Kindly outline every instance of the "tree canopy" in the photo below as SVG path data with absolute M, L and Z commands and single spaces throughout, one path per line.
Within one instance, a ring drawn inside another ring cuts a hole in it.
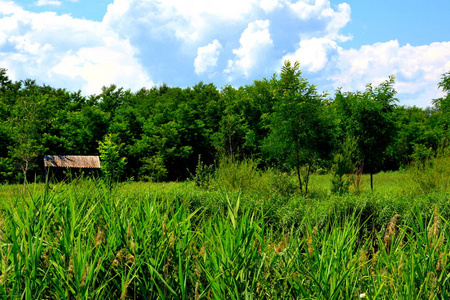
M 444 74 L 439 85 L 446 95 L 433 101 L 433 108 L 406 107 L 397 105 L 394 76 L 375 87 L 369 83 L 364 91 L 337 91 L 332 96 L 321 93 L 303 77 L 299 62 L 285 62 L 280 74 L 268 79 L 255 80 L 252 84 L 241 87 L 226 86 L 220 89 L 213 85 L 201 82 L 192 87 L 181 88 L 164 85 L 145 88 L 135 92 L 113 85 L 103 88 L 100 94 L 87 96 L 74 92 L 38 84 L 32 79 L 14 81 L 9 78 L 5 69 L 0 69 L 0 182 L 15 182 L 44 177 L 42 158 L 44 154 L 99 155 L 109 149 L 115 158 L 126 158 L 127 163 L 121 165 L 123 178 L 159 181 L 185 179 L 194 172 L 200 158 L 205 165 L 214 164 L 220 156 L 229 156 L 238 159 L 249 157 L 256 159 L 261 168 L 272 167 L 284 172 L 294 171 L 299 180 L 299 189 L 306 194 L 309 174 L 316 169 L 329 170 L 343 157 L 352 164 L 354 173 L 359 168 L 366 173 L 397 169 L 420 157 L 432 155 L 449 139 L 450 101 L 450 73 Z M 351 153 L 336 160 L 337 154 L 346 154 Z

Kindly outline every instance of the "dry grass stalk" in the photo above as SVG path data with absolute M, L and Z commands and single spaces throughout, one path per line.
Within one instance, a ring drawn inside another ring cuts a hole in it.
M 118 261 L 123 261 L 125 256 L 128 252 L 128 250 L 124 248 L 121 249 L 121 251 L 120 249 L 116 255 L 116 259 L 120 260 Z
M 42 252 L 41 257 L 41 258 L 45 266 L 47 267 L 49 266 L 50 250 L 51 249 L 47 248 Z
M 429 248 L 430 247 L 432 247 L 435 241 L 439 239 L 439 237 L 441 222 L 440 217 L 438 211 L 437 205 L 436 204 L 434 209 L 433 216 L 433 223 L 430 227 L 428 231 Z M 437 245 L 437 250 L 438 252 L 441 245 L 441 241 L 439 241 L 439 245 Z
M 95 246 L 102 245 L 100 244 L 105 244 L 106 240 L 106 235 L 104 231 L 100 229 L 100 225 L 97 230 L 97 233 L 94 240 L 95 242 Z
M 446 254 L 445 253 L 441 253 L 438 259 L 436 266 L 436 272 L 437 274 L 441 274 L 442 270 L 446 267 L 446 263 L 445 258 Z
M 4 230 L 3 232 L 4 227 L 4 223 L 2 218 L 1 217 L 0 215 L 0 241 L 2 241 L 4 236 Z
M 279 253 L 285 250 L 287 245 L 286 237 L 283 237 L 279 242 L 275 248 L 275 252 L 278 253 Z
M 118 251 L 112 263 L 112 266 L 115 267 L 119 266 L 119 265 L 124 263 L 128 265 L 130 265 L 134 264 L 135 260 L 135 256 L 129 253 L 127 249 L 126 248 L 122 248 L 122 249 Z
M 117 267 L 121 264 L 120 263 L 118 259 L 114 259 L 111 265 L 113 267 Z
M 172 231 L 170 236 L 169 243 L 169 247 L 172 248 L 174 247 L 175 240 L 175 236 L 173 231 Z
M 367 255 L 367 251 L 365 249 L 361 249 L 359 252 L 358 263 L 359 261 L 359 268 L 362 269 L 363 269 L 363 267 L 368 260 Z
M 430 300 L 435 298 L 438 291 L 437 283 L 438 279 L 436 276 L 436 274 L 434 272 L 430 271 L 427 275 L 428 281 L 430 285 L 428 295 Z
M 194 299 L 198 299 L 199 297 L 198 288 L 199 290 L 199 282 L 197 279 L 195 286 L 195 290 Z
M 166 263 L 163 268 L 163 272 L 166 278 L 168 277 L 171 269 L 172 259 L 173 258 L 169 257 L 166 262 Z
M 163 237 L 166 236 L 167 232 L 167 228 L 165 222 L 167 218 L 167 214 L 164 218 L 162 223 Z
M 62 226 L 60 225 L 56 231 L 55 230 L 57 238 L 60 239 L 61 239 L 62 234 L 62 230 L 63 230 Z
M 136 252 L 136 245 L 134 241 L 134 238 L 132 237 L 129 243 L 130 249 L 135 255 Z
M 392 239 L 395 238 L 397 231 L 397 223 L 400 217 L 402 217 L 398 214 L 395 214 L 391 219 L 386 229 L 384 238 L 383 239 L 383 243 L 388 254 L 389 254 L 392 242 Z
M 197 259 L 196 261 L 195 259 L 195 264 L 194 273 L 196 278 L 199 279 L 201 275 L 200 270 L 200 266 Z
M 312 236 L 308 231 L 307 236 L 307 240 L 308 252 L 309 256 L 311 256 L 312 257 L 314 253 L 314 245 L 312 237 Z
M 129 242 L 130 238 L 133 238 L 132 232 L 131 225 L 130 221 L 128 219 L 127 235 L 127 239 Z
M 405 265 L 404 261 L 403 252 L 400 257 L 399 265 L 397 271 L 398 269 L 398 273 L 400 277 L 401 275 L 402 270 Z
M 135 260 L 135 259 L 134 255 L 130 254 L 127 254 L 126 259 L 126 264 L 130 265 L 134 264 Z
M 312 236 L 315 236 L 318 232 L 318 227 L 316 226 L 314 226 L 312 232 Z
M 71 255 L 69 262 L 68 269 L 68 274 L 70 278 L 73 278 L 74 276 L 74 268 L 73 259 Z
M 127 290 L 131 282 L 130 280 L 127 280 L 125 283 L 123 288 L 122 291 L 120 298 L 121 300 L 126 299 L 127 295 Z
M 85 286 L 86 282 L 86 278 L 89 271 L 89 268 L 88 264 L 86 264 L 83 270 L 82 278 L 81 282 L 81 286 Z
M 200 258 L 204 256 L 205 252 L 205 248 L 203 245 L 200 249 L 199 253 L 197 255 L 198 258 Z
M 253 247 L 254 249 L 258 249 L 258 253 L 261 253 L 262 249 L 261 251 L 261 246 L 259 241 L 256 237 L 254 243 Z
M 372 276 L 376 276 L 376 275 L 378 271 L 376 268 L 377 264 L 378 266 L 379 254 L 380 252 L 378 251 L 374 253 L 371 259 L 371 272 Z

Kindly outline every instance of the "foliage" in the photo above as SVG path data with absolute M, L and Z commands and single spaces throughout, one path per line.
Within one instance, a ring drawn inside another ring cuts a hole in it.
M 197 186 L 204 189 L 208 188 L 213 178 L 214 170 L 214 165 L 205 165 L 203 161 L 201 160 L 201 156 L 199 156 L 197 166 L 195 170 L 195 174 L 191 175 L 191 179 L 195 184 Z
M 219 161 L 218 166 L 215 171 L 214 178 L 214 185 L 223 190 L 230 191 L 239 191 L 248 189 L 253 187 L 260 179 L 260 173 L 257 167 L 257 161 L 250 159 L 246 159 L 238 160 L 232 157 L 228 157 L 224 156 Z
M 417 147 L 421 150 L 417 150 L 416 159 L 408 168 L 408 173 L 416 189 L 423 193 L 429 193 L 438 190 L 447 191 L 450 187 L 450 149 L 441 148 L 435 156 L 430 149 L 424 149 Z
M 280 164 L 296 170 L 300 191 L 306 195 L 308 192 L 308 183 L 310 171 L 319 155 L 319 149 L 324 149 L 323 144 L 324 136 L 327 132 L 323 117 L 322 119 L 323 109 L 322 98 L 317 92 L 315 86 L 309 84 L 306 79 L 301 77 L 300 65 L 297 61 L 293 65 L 287 60 L 282 69 L 280 80 L 273 79 L 275 100 L 273 113 L 269 115 L 269 127 L 270 131 L 263 149 L 269 155 L 275 158 Z M 301 168 L 306 167 L 307 171 L 302 175 Z
M 312 202 L 300 197 L 288 197 L 290 203 L 277 202 L 285 208 L 285 215 L 276 220 L 276 215 L 245 203 L 253 200 L 244 194 L 236 196 L 231 193 L 215 192 L 209 195 L 211 202 L 198 202 L 195 198 L 206 197 L 205 191 L 186 183 L 126 183 L 111 191 L 101 183 L 87 180 L 51 186 L 29 184 L 29 191 L 12 193 L 2 204 L 0 223 L 0 254 L 2 258 L 0 282 L 0 294 L 5 298 L 48 299 L 73 298 L 94 299 L 217 298 L 221 299 L 258 298 L 352 299 L 364 293 L 366 298 L 389 299 L 402 297 L 432 299 L 447 298 L 450 292 L 448 277 L 450 263 L 448 255 L 450 234 L 448 209 L 449 193 L 408 196 L 392 194 L 384 196 L 370 192 L 353 195 L 333 196 Z M 214 205 L 222 209 L 208 210 L 207 203 Z
M 148 157 L 141 160 L 143 166 L 139 169 L 142 173 L 140 175 L 141 180 L 157 182 L 163 181 L 167 177 L 168 171 L 164 165 L 163 158 L 158 154 L 151 157 Z
M 331 192 L 333 193 L 342 194 L 349 191 L 348 190 L 353 181 L 350 175 L 356 171 L 356 168 L 354 160 L 357 143 L 358 142 L 351 137 L 347 137 L 343 143 L 339 152 L 335 154 L 333 163 L 332 173 L 333 177 L 331 183 L 332 183 Z
M 120 145 L 116 144 L 113 140 L 113 135 L 109 134 L 105 136 L 104 141 L 100 141 L 98 150 L 99 150 L 101 162 L 101 169 L 104 175 L 108 181 L 115 181 L 119 179 L 123 173 L 126 165 L 126 158 L 119 156 L 119 149 Z
M 30 79 L 14 81 L 7 77 L 7 70 L 0 68 L 0 182 L 14 182 L 32 178 L 41 178 L 45 170 L 40 162 L 43 154 L 66 155 L 99 155 L 99 143 L 110 133 L 118 146 L 118 156 L 127 158 L 122 178 L 157 181 L 186 180 L 196 169 L 199 155 L 205 165 L 213 165 L 223 155 L 239 160 L 247 156 L 258 160 L 258 169 L 272 168 L 275 173 L 296 171 L 300 193 L 309 194 L 309 178 L 314 169 L 332 170 L 333 160 L 342 161 L 349 154 L 342 152 L 342 146 L 347 137 L 357 141 L 357 151 L 352 152 L 351 160 L 359 171 L 372 174 L 378 172 L 404 168 L 419 155 L 426 156 L 437 151 L 442 143 L 449 140 L 449 73 L 443 74 L 439 87 L 446 93 L 443 97 L 433 100 L 432 108 L 402 107 L 395 105 L 396 101 L 393 76 L 374 88 L 370 83 L 363 92 L 346 92 L 339 90 L 329 100 L 303 77 L 298 63 L 286 62 L 279 75 L 268 79 L 264 78 L 242 87 L 226 86 L 220 89 L 211 84 L 201 82 L 192 87 L 181 88 L 164 85 L 142 89 L 135 92 L 113 85 L 103 88 L 100 94 L 88 96 L 39 84 Z M 343 180 L 338 176 L 333 180 L 343 188 Z
M 394 116 L 393 112 L 396 92 L 394 88 L 394 77 L 392 76 L 374 89 L 371 84 L 367 84 L 365 92 L 347 93 L 343 93 L 338 89 L 335 99 L 337 114 L 340 126 L 340 140 L 350 137 L 357 141 L 357 149 L 354 159 L 359 161 L 361 168 L 366 172 L 372 175 L 380 170 L 386 157 L 386 151 L 389 145 L 394 139 L 396 133 Z

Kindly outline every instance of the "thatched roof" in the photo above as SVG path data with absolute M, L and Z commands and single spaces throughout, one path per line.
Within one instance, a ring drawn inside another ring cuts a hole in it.
M 100 168 L 100 161 L 99 156 L 86 156 L 64 155 L 44 155 L 44 167 L 54 167 L 75 168 Z

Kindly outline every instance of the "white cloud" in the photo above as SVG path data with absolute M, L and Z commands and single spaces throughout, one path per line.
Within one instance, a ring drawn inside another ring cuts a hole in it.
M 250 23 L 246 29 L 243 32 L 240 39 L 240 46 L 238 49 L 234 49 L 233 52 L 236 56 L 236 60 L 229 60 L 228 67 L 225 71 L 227 73 L 242 73 L 246 77 L 248 77 L 250 72 L 262 58 L 273 44 L 269 30 L 270 20 L 257 20 L 257 21 Z
M 12 1 L 4 1 L 0 0 L 0 14 L 7 15 L 9 15 L 21 12 L 23 11 L 21 7 L 16 4 Z
M 437 85 L 443 73 L 450 68 L 450 42 L 435 43 L 421 46 L 412 46 L 408 44 L 401 46 L 397 40 L 363 46 L 358 49 L 343 49 L 331 36 L 319 38 L 302 39 L 295 52 L 284 55 L 280 63 L 285 60 L 300 61 L 303 70 L 309 72 L 307 75 L 322 83 L 322 88 L 328 89 L 332 91 L 341 86 L 344 91 L 350 91 L 363 90 L 367 83 L 379 84 L 391 75 L 396 75 L 396 83 L 395 87 L 403 104 L 423 107 L 431 105 L 431 100 L 442 96 L 442 92 L 438 90 Z
M 437 84 L 440 80 L 441 75 L 445 72 L 445 67 L 450 61 L 450 42 L 434 43 L 422 46 L 412 46 L 408 44 L 403 46 L 399 45 L 398 41 L 394 40 L 388 42 L 362 46 L 360 49 L 341 50 L 340 54 L 338 58 L 335 73 L 329 76 L 335 86 L 340 86 L 347 90 L 363 89 L 366 83 L 371 83 L 378 84 L 392 74 L 396 76 L 396 90 L 403 95 L 408 102 L 412 103 L 412 98 L 418 99 L 414 104 L 418 106 L 425 106 L 430 105 L 430 101 L 434 98 L 442 96 L 437 88 Z
M 130 54 L 130 49 L 124 44 L 118 43 L 115 48 L 108 45 L 101 47 L 82 48 L 76 53 L 66 56 L 55 66 L 50 70 L 51 74 L 58 75 L 63 75 L 73 79 L 81 76 L 86 82 L 82 89 L 88 94 L 98 93 L 100 88 L 112 84 L 136 90 L 151 84 L 150 80 L 136 60 Z
M 245 22 L 247 17 L 253 12 L 258 3 L 258 0 L 230 0 L 226 1 L 222 0 L 217 1 L 203 0 L 190 1 L 182 0 L 167 0 L 163 1 L 145 0 L 116 0 L 108 6 L 108 11 L 104 18 L 104 22 L 124 34 L 132 35 L 134 30 L 140 30 L 143 25 L 150 35 L 163 37 L 174 36 L 186 43 L 198 42 L 208 34 L 218 29 L 217 26 L 222 26 L 227 22 Z
M 0 66 L 7 68 L 9 76 L 16 80 L 28 78 L 36 79 L 40 82 L 57 87 L 62 87 L 74 90 L 81 89 L 87 94 L 101 92 L 101 86 L 113 83 L 119 84 L 126 88 L 139 88 L 153 84 L 149 76 L 135 58 L 135 52 L 129 41 L 120 38 L 106 26 L 101 23 L 82 19 L 77 19 L 67 15 L 58 15 L 52 12 L 38 13 L 28 12 L 16 6 L 9 6 L 10 14 L 6 17 L 0 18 Z
M 59 6 L 63 3 L 61 1 L 55 0 L 39 0 L 33 3 L 35 4 L 33 5 L 38 6 Z
M 263 10 L 267 13 L 269 13 L 278 8 L 282 8 L 283 6 L 281 2 L 277 0 L 261 0 L 260 5 Z
M 348 35 L 343 35 L 342 30 L 350 21 L 351 9 L 347 3 L 332 3 L 328 0 L 198 0 L 194 1 L 178 0 L 115 0 L 109 5 L 102 22 L 74 18 L 69 15 L 59 15 L 53 12 L 31 13 L 12 1 L 0 0 L 0 67 L 8 68 L 8 75 L 15 80 L 30 78 L 57 87 L 63 87 L 73 90 L 82 89 L 87 93 L 100 92 L 100 86 L 112 83 L 131 89 L 153 85 L 153 80 L 177 86 L 190 86 L 205 78 L 214 78 L 217 87 L 225 84 L 242 85 L 280 71 L 281 61 L 287 59 L 300 61 L 303 73 L 322 89 L 334 90 L 338 85 L 347 90 L 363 89 L 367 82 L 377 84 L 391 74 L 396 75 L 399 99 L 405 99 L 406 103 L 424 106 L 439 95 L 437 84 L 445 71 L 450 71 L 450 42 L 420 46 L 402 45 L 395 41 L 362 46 L 357 49 L 345 49 L 343 42 L 352 37 Z M 34 0 L 29 3 L 55 5 L 63 0 Z
M 300 0 L 294 3 L 288 3 L 288 6 L 296 13 L 299 18 L 304 19 L 320 18 L 327 14 L 329 14 L 328 10 L 330 5 L 329 1 L 325 0 L 307 1 L 309 0 Z
M 314 20 L 323 22 L 324 28 L 320 28 L 321 33 L 316 31 L 308 32 L 302 32 L 301 35 L 304 38 L 311 38 L 314 33 L 314 37 L 327 36 L 340 41 L 348 40 L 351 37 L 340 35 L 339 32 L 350 20 L 351 12 L 350 6 L 346 3 L 342 3 L 337 6 L 337 11 L 332 8 L 329 0 L 318 0 L 312 1 L 304 0 L 300 0 L 294 3 L 288 2 L 288 7 L 296 14 L 298 18 L 304 21 L 309 21 Z
M 218 58 L 222 49 L 221 43 L 216 39 L 214 41 L 203 47 L 199 47 L 197 52 L 197 56 L 194 62 L 195 74 L 199 74 L 210 71 L 212 69 L 217 66 Z
M 283 56 L 282 61 L 288 60 L 293 61 L 299 61 L 301 65 L 306 67 L 308 71 L 313 72 L 317 72 L 325 68 L 329 62 L 331 54 L 332 55 L 339 51 L 340 49 L 336 42 L 329 38 L 314 38 L 310 39 L 300 40 L 299 47 L 294 53 Z

